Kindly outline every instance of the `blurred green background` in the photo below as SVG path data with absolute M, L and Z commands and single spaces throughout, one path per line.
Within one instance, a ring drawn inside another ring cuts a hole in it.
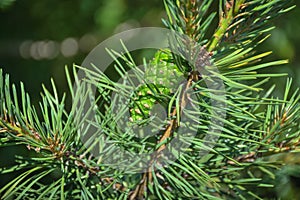
M 87 54 L 99 43 L 113 34 L 132 28 L 148 26 L 161 26 L 161 18 L 164 16 L 162 0 L 143 1 L 139 0 L 101 0 L 103 1 L 91 0 L 80 1 L 78 0 L 42 0 L 34 0 L 26 1 L 18 0 L 5 6 L 5 2 L 9 2 L 12 0 L 0 0 L 2 3 L 2 9 L 0 12 L 0 68 L 4 69 L 4 72 L 9 73 L 12 80 L 17 83 L 23 81 L 35 104 L 40 97 L 41 84 L 50 85 L 50 77 L 53 77 L 60 91 L 67 91 L 65 78 L 64 65 L 70 66 L 74 63 L 80 65 Z
M 50 89 L 50 78 L 53 77 L 60 93 L 67 91 L 66 79 L 64 69 L 65 65 L 71 67 L 74 63 L 80 65 L 87 54 L 99 43 L 108 37 L 116 33 L 132 28 L 152 26 L 158 26 L 162 27 L 161 18 L 165 16 L 162 0 L 153 0 L 149 1 L 141 0 L 84 0 L 86 1 L 74 0 L 0 0 L 0 68 L 10 75 L 11 80 L 15 83 L 24 82 L 26 88 L 29 93 L 34 104 L 37 104 L 40 99 L 41 84 L 45 84 Z M 294 86 L 295 88 L 300 86 L 300 39 L 300 0 L 294 1 L 297 7 L 288 13 L 273 22 L 278 27 L 272 31 L 272 35 L 261 48 L 260 50 L 273 50 L 273 55 L 267 59 L 273 60 L 288 58 L 291 62 L 287 65 L 274 68 L 278 72 L 287 72 L 294 80 Z M 0 149 L 0 159 L 1 157 L 0 167 L 12 161 L 15 153 L 17 149 L 9 148 L 11 149 Z M 283 89 L 285 85 L 285 78 L 276 78 L 272 83 L 276 83 L 279 89 Z M 280 91 L 276 93 L 280 95 Z

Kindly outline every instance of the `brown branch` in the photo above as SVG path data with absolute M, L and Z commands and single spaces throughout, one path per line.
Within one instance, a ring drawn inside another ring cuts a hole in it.
M 147 185 L 148 183 L 152 184 L 153 179 L 152 174 L 153 169 L 153 165 L 162 154 L 161 152 L 166 148 L 166 144 L 165 143 L 159 147 L 151 159 L 149 166 L 146 172 L 144 174 L 143 172 L 143 177 L 139 184 L 136 187 L 129 199 L 131 200 L 138 199 L 143 199 L 145 193 L 147 189 Z M 171 137 L 173 132 L 177 127 L 178 126 L 177 121 L 177 110 L 178 109 L 174 108 L 171 115 L 173 118 L 169 122 L 169 124 L 166 129 L 164 133 L 158 142 L 158 144 L 162 143 L 163 142 Z M 189 94 L 187 92 L 188 90 L 191 86 L 193 81 L 198 79 L 197 75 L 196 73 L 192 73 L 189 77 L 184 89 L 182 95 L 180 103 L 180 115 L 181 115 L 184 108 L 186 107 L 187 103 L 187 99 L 189 98 Z

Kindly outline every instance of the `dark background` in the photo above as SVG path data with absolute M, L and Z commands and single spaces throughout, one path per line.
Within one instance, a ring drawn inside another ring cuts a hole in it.
M 9 74 L 12 81 L 18 85 L 20 81 L 24 82 L 25 86 L 31 97 L 33 104 L 38 105 L 43 84 L 50 89 L 50 78 L 53 78 L 60 94 L 67 91 L 66 81 L 64 67 L 66 66 L 70 67 L 74 64 L 80 65 L 88 53 L 99 43 L 108 37 L 116 33 L 129 29 L 138 27 L 157 26 L 162 27 L 161 18 L 165 16 L 162 0 L 153 0 L 149 1 L 141 0 L 87 0 L 83 1 L 77 0 L 0 0 L 0 67 L 4 72 Z M 268 51 L 272 49 L 273 53 L 268 60 L 289 59 L 290 63 L 287 65 L 277 67 L 271 69 L 277 72 L 287 72 L 294 80 L 294 88 L 300 86 L 300 38 L 300 1 L 294 1 L 299 6 L 273 22 L 278 27 L 272 31 L 272 35 L 264 44 L 259 51 Z M 15 153 L 20 151 L 15 148 L 0 148 L 0 167 L 12 163 Z M 286 78 L 277 78 L 272 81 L 277 84 L 278 90 L 276 94 L 281 96 L 285 85 Z M 1 178 L 3 182 L 7 176 Z

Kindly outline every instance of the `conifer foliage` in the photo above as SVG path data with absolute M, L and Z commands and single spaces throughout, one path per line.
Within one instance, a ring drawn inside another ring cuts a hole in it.
M 10 83 L 9 76 L 0 72 L 0 148 L 15 145 L 22 145 L 29 152 L 27 156 L 15 155 L 16 165 L 0 167 L 0 176 L 9 173 L 16 173 L 15 178 L 9 181 L 0 190 L 1 199 L 256 199 L 277 198 L 274 188 L 277 174 L 287 163 L 285 158 L 274 156 L 300 152 L 300 96 L 298 90 L 292 91 L 292 80 L 288 78 L 281 99 L 273 96 L 276 85 L 266 89 L 265 85 L 270 79 L 286 75 L 271 72 L 273 67 L 285 64 L 288 60 L 264 61 L 271 52 L 257 52 L 257 46 L 264 44 L 273 28 L 272 20 L 293 8 L 290 0 L 164 0 L 167 19 L 163 19 L 163 23 L 167 28 L 188 36 L 193 41 L 183 40 L 175 44 L 170 42 L 170 49 L 159 50 L 151 61 L 146 61 L 146 72 L 140 72 L 129 52 L 118 60 L 119 53 L 112 50 L 108 51 L 116 61 L 115 69 L 124 80 L 127 76 L 126 69 L 131 69 L 144 81 L 139 87 L 124 85 L 113 81 L 105 74 L 97 70 L 93 71 L 75 65 L 71 73 L 66 67 L 66 76 L 69 86 L 69 92 L 73 100 L 70 109 L 66 108 L 66 96 L 59 97 L 53 80 L 51 92 L 43 86 L 42 99 L 37 109 L 33 106 L 22 82 L 19 86 Z M 115 148 L 125 149 L 130 156 L 139 153 L 150 153 L 149 161 L 142 171 L 135 171 L 135 165 L 143 163 L 138 156 L 129 157 L 130 161 L 125 163 L 125 167 L 118 168 L 106 160 L 115 156 Z M 209 83 L 213 84 L 214 80 L 201 75 L 201 71 L 214 65 L 218 70 L 210 73 L 224 83 L 222 95 L 226 98 L 219 98 L 220 92 L 215 88 L 208 88 Z M 89 123 L 89 115 L 84 108 L 85 102 L 89 100 L 90 90 L 89 84 L 95 86 L 98 91 L 95 104 L 88 111 L 96 110 L 95 115 L 96 123 Z M 163 105 L 168 115 L 152 123 L 151 108 L 157 104 Z M 114 109 L 119 106 L 116 96 L 112 96 L 112 91 L 119 94 L 129 103 L 123 106 L 131 110 L 115 114 Z M 156 134 L 135 137 L 136 132 L 144 124 L 152 124 L 152 130 Z M 82 138 L 92 125 L 100 130 L 87 140 L 91 148 L 83 144 Z M 169 90 L 166 85 L 171 84 L 176 75 L 183 75 L 186 80 L 184 84 L 177 85 L 175 89 Z M 128 125 L 133 129 L 120 129 L 115 119 L 128 116 Z M 79 69 L 88 74 L 88 80 L 79 80 L 77 73 Z M 196 131 L 196 135 L 180 134 L 187 126 Z M 168 146 L 173 139 L 183 145 L 174 150 Z M 223 107 L 214 108 L 210 99 L 222 102 Z M 93 155 L 92 150 L 96 145 L 101 157 Z M 179 45 L 181 50 L 178 55 L 170 52 Z M 268 68 L 270 73 L 260 73 L 263 68 Z M 155 73 L 161 71 L 164 77 L 160 77 Z M 191 58 L 192 62 L 187 62 L 187 53 Z M 187 123 L 180 121 L 184 118 L 188 118 Z M 206 138 L 217 138 L 214 142 Z M 199 51 L 194 51 L 195 43 Z M 196 97 L 191 101 L 191 93 Z M 167 149 L 170 155 L 164 156 Z M 215 123 L 214 118 L 221 123 Z M 271 191 L 271 195 L 264 192 Z

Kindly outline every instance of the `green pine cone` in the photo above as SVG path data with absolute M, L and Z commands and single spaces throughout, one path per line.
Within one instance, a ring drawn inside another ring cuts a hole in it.
M 149 64 L 146 68 L 144 76 L 145 76 L 145 84 L 139 86 L 134 93 L 130 107 L 130 120 L 133 122 L 139 122 L 149 118 L 151 113 L 150 112 L 155 103 L 159 103 L 167 107 L 169 99 L 168 96 L 174 92 L 175 92 L 178 86 L 184 79 L 183 73 L 179 71 L 178 67 L 173 63 L 172 58 L 172 53 L 168 50 L 159 50 L 155 55 L 153 60 Z
M 167 49 L 163 49 L 165 50 L 161 50 L 157 51 L 153 59 L 146 68 L 145 72 L 145 76 L 146 82 L 155 84 L 156 85 L 161 85 L 164 87 L 169 88 L 172 92 L 177 89 L 178 85 L 184 80 L 184 78 L 183 74 L 174 63 L 171 52 Z

